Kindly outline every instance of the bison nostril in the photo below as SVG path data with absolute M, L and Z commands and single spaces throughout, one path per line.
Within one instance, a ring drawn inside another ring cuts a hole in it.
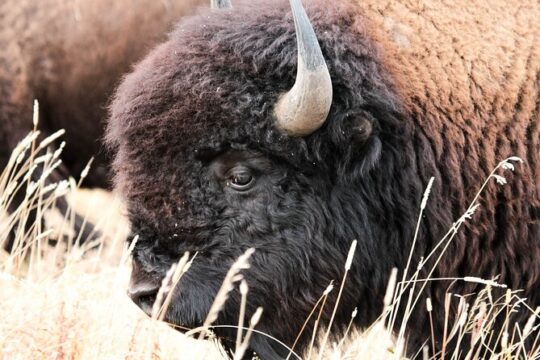
M 151 286 L 153 287 L 145 286 L 132 288 L 128 289 L 128 294 L 134 303 L 138 306 L 149 316 L 151 316 L 154 302 L 155 302 L 159 287 Z

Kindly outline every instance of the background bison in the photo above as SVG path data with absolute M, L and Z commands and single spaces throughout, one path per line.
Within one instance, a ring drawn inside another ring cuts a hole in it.
M 366 326 L 380 314 L 385 287 L 392 267 L 404 269 L 410 249 L 422 194 L 431 175 L 437 178 L 421 227 L 414 263 L 438 242 L 456 219 L 464 213 L 481 184 L 498 161 L 514 154 L 527 160 L 501 191 L 491 182 L 473 221 L 453 241 L 433 277 L 458 277 L 468 275 L 497 279 L 513 288 L 522 288 L 531 305 L 540 305 L 540 254 L 539 111 L 539 5 L 528 1 L 456 2 L 405 4 L 392 1 L 306 2 L 307 11 L 315 29 L 331 78 L 331 90 L 326 85 L 316 43 L 310 43 L 309 25 L 298 26 L 302 59 L 298 61 L 295 29 L 288 2 L 235 2 L 232 9 L 208 10 L 180 22 L 167 41 L 152 51 L 121 84 L 112 103 L 107 139 L 115 154 L 116 184 L 127 200 L 133 234 L 140 235 L 133 254 L 132 297 L 148 313 L 165 272 L 187 251 L 199 255 L 176 289 L 166 321 L 189 328 L 201 325 L 231 263 L 249 247 L 255 247 L 251 269 L 245 273 L 250 289 L 248 314 L 261 305 L 266 311 L 258 328 L 291 345 L 314 304 L 330 282 L 342 278 L 346 254 L 353 238 L 359 241 L 350 281 L 342 298 L 335 322 L 340 328 L 348 323 L 353 308 L 358 307 L 358 325 Z M 436 308 L 443 309 L 446 291 L 463 294 L 479 290 L 477 285 L 434 281 L 426 291 Z M 424 309 L 410 322 L 410 349 L 414 351 L 429 338 L 430 326 Z M 254 336 L 251 347 L 267 360 L 286 356 L 286 350 L 266 337 Z M 236 325 L 240 295 L 235 291 L 216 322 Z M 443 334 L 443 311 L 433 314 L 437 338 Z M 234 338 L 234 331 L 216 330 L 225 340 Z M 298 346 L 303 347 L 312 332 L 308 330 Z M 298 129 L 286 121 L 301 123 Z M 331 108 L 324 108 L 329 96 Z
M 0 169 L 4 168 L 14 147 L 32 128 L 32 105 L 34 99 L 39 99 L 41 107 L 40 130 L 46 137 L 59 129 L 66 129 L 66 149 L 63 153 L 63 171 L 77 178 L 91 157 L 95 157 L 95 165 L 86 180 L 85 185 L 105 187 L 109 185 L 108 168 L 109 159 L 101 144 L 105 123 L 107 101 L 122 75 L 158 41 L 164 38 L 172 23 L 195 6 L 196 0 L 170 1 L 76 1 L 68 2 L 60 0 L 28 1 L 3 0 L 0 6 Z M 18 206 L 16 200 L 11 206 Z

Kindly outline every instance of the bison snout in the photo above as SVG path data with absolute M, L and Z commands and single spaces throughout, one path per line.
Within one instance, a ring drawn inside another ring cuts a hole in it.
M 153 284 L 138 284 L 132 288 L 131 284 L 127 292 L 129 296 L 135 304 L 141 308 L 148 316 L 152 316 L 152 309 L 160 286 L 156 286 Z
M 152 309 L 158 293 L 161 283 L 151 275 L 141 270 L 134 260 L 131 277 L 127 293 L 134 303 L 142 309 L 148 316 L 152 316 Z

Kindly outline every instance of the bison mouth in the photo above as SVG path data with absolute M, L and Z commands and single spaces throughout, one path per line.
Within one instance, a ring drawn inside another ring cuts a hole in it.
M 156 300 L 159 289 L 154 287 L 144 288 L 132 288 L 131 285 L 128 291 L 128 295 L 135 304 L 147 315 L 151 317 L 152 315 L 153 307 Z
M 205 292 L 204 286 L 196 286 L 199 280 L 198 276 L 193 276 L 189 272 L 184 275 L 181 282 L 172 287 L 166 284 L 162 290 L 162 285 L 164 276 L 146 271 L 134 257 L 133 261 L 131 277 L 127 293 L 131 299 L 147 316 L 165 321 L 172 327 L 181 332 L 186 332 L 192 329 L 202 326 L 206 315 L 211 305 L 211 299 L 213 294 L 209 294 Z M 165 300 L 170 294 L 170 298 L 168 304 L 164 304 Z
M 137 281 L 137 272 L 133 270 L 129 288 L 127 292 L 132 301 L 148 316 L 154 319 L 159 319 L 165 321 L 171 328 L 182 333 L 186 333 L 203 325 L 202 319 L 195 315 L 197 309 L 191 309 L 192 306 L 187 307 L 187 303 L 181 299 L 181 296 L 192 297 L 188 294 L 178 294 L 178 298 L 173 300 L 174 305 L 164 310 L 164 316 L 161 318 L 155 307 L 156 302 L 160 305 L 161 296 L 160 292 L 161 284 L 158 286 L 158 282 L 143 282 Z M 226 330 L 226 334 L 219 332 L 214 334 L 218 335 L 219 341 L 225 350 L 226 353 L 233 354 L 234 339 L 233 334 Z M 252 350 L 248 350 L 244 359 L 252 358 L 253 355 Z M 204 338 L 208 338 L 211 333 L 205 333 Z M 135 281 L 133 274 L 135 274 Z
M 186 333 L 202 326 L 211 306 L 217 290 L 212 287 L 210 281 L 198 272 L 195 275 L 189 271 L 185 273 L 180 282 L 174 287 L 170 303 L 162 318 L 156 314 L 155 303 L 162 304 L 160 290 L 163 278 L 144 271 L 138 261 L 134 259 L 128 294 L 132 300 L 147 316 L 165 321 L 170 327 L 182 333 Z M 251 358 L 256 354 L 262 359 L 284 359 L 285 350 L 274 348 L 275 344 L 270 343 L 267 338 L 254 334 L 251 339 L 249 348 L 246 352 L 245 359 Z M 217 338 L 226 353 L 234 354 L 236 331 L 234 326 L 219 326 L 215 328 L 211 327 L 212 332 Z M 237 324 L 237 321 L 227 317 L 225 309 L 221 314 L 226 316 L 215 323 L 224 324 Z M 221 283 L 219 276 L 215 284 Z

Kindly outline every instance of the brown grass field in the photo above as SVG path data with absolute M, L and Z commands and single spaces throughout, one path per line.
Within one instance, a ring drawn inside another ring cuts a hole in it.
M 4 269 L 0 275 L 0 318 L 0 358 L 11 359 L 193 359 L 196 353 L 206 354 L 204 358 L 221 359 L 217 347 L 209 342 L 200 343 L 171 329 L 165 325 L 147 318 L 131 301 L 125 293 L 130 269 L 123 246 L 123 241 L 127 233 L 127 226 L 120 203 L 112 195 L 100 190 L 80 190 L 73 197 L 76 209 L 88 213 L 89 220 L 96 221 L 103 232 L 103 246 L 92 250 L 80 248 L 66 249 L 65 243 L 54 246 L 44 245 L 40 255 L 22 263 L 17 271 L 5 269 L 8 264 L 15 262 L 12 256 L 3 253 L 2 262 Z M 61 227 L 59 214 L 49 214 L 47 226 Z
M 215 341 L 198 341 L 197 331 L 190 336 L 182 335 L 155 319 L 147 318 L 125 295 L 130 268 L 129 251 L 123 243 L 129 228 L 120 199 L 105 191 L 80 189 L 72 178 L 56 183 L 47 180 L 47 173 L 58 165 L 59 151 L 50 145 L 57 134 L 40 144 L 33 132 L 14 151 L 11 162 L 0 176 L 0 240 L 6 239 L 10 229 L 15 229 L 16 245 L 11 254 L 0 251 L 0 359 L 221 359 L 225 357 Z M 507 329 L 499 334 L 492 331 L 493 317 L 501 311 L 510 311 L 523 301 L 516 292 L 508 289 L 504 299 L 491 299 L 491 288 L 503 286 L 493 281 L 474 278 L 460 278 L 455 280 L 485 283 L 485 290 L 468 300 L 449 297 L 449 301 L 459 301 L 458 322 L 448 325 L 448 338 L 465 339 L 465 334 L 472 334 L 471 351 L 467 354 L 446 354 L 446 359 L 514 359 L 540 359 L 540 348 L 526 349 L 523 342 L 535 330 L 539 311 L 532 308 L 529 322 L 521 329 Z M 352 328 L 343 338 L 333 337 L 321 328 L 313 337 L 319 340 L 304 354 L 298 354 L 301 359 L 403 359 L 405 334 L 402 330 L 390 335 L 386 327 L 395 320 L 394 308 L 400 302 L 413 306 L 414 300 L 408 294 L 419 274 L 410 269 L 411 281 L 399 282 L 392 276 L 385 299 L 385 311 L 374 325 L 362 334 Z M 72 208 L 96 225 L 103 235 L 100 239 L 80 246 L 66 245 L 78 238 L 73 232 L 71 212 L 63 216 L 53 209 L 55 200 L 66 195 Z M 20 183 L 27 183 L 29 190 L 25 200 L 13 214 L 5 211 Z M 465 221 L 473 221 L 476 204 L 474 199 L 468 212 L 458 219 L 442 242 L 450 241 Z M 520 159 L 510 158 L 500 163 L 486 182 L 498 180 L 498 175 L 518 164 Z M 170 288 L 180 281 L 182 272 L 188 270 L 189 262 L 179 263 L 174 274 L 168 279 Z M 428 344 L 414 357 L 422 359 L 440 359 L 441 355 L 433 352 Z M 38 221 L 26 227 L 17 225 L 27 221 L 30 209 L 36 209 L 38 219 L 44 219 L 44 226 Z M 482 339 L 494 336 L 499 339 L 500 349 L 484 349 Z M 44 168 L 44 174 L 39 180 L 30 180 L 34 165 Z M 234 356 L 239 358 L 249 338 L 249 329 Z M 217 296 L 214 310 L 218 312 L 226 296 L 226 292 Z M 347 286 L 345 279 L 336 279 L 334 291 Z M 225 290 L 236 284 L 239 278 L 232 276 L 237 280 L 225 280 Z M 236 271 L 248 265 L 248 257 L 238 262 Z M 161 305 L 166 307 L 167 292 L 165 288 Z M 420 218 L 429 194 L 428 188 L 420 212 Z M 430 309 L 430 303 L 418 305 L 426 307 L 426 311 L 446 311 Z M 354 261 L 352 250 L 345 269 Z M 256 319 L 245 319 L 246 324 L 256 325 Z M 53 245 L 50 240 L 68 238 Z M 415 291 L 420 292 L 421 286 L 417 285 Z

